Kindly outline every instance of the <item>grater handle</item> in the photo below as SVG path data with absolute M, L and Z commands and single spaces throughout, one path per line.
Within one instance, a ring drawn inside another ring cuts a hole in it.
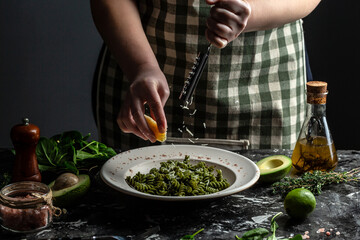
M 195 89 L 198 83 L 204 69 L 208 60 L 209 55 L 211 47 L 211 43 L 209 45 L 206 52 L 200 52 L 197 57 L 195 62 L 189 75 L 184 84 L 183 90 L 182 91 L 179 97 L 179 99 L 183 101 L 185 109 L 191 103 L 191 99 Z

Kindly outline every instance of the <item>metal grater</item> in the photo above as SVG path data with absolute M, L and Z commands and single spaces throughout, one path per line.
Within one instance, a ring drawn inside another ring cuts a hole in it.
M 179 99 L 183 101 L 183 108 L 188 108 L 189 104 L 191 104 L 194 91 L 200 78 L 208 59 L 211 47 L 210 43 L 209 45 L 206 52 L 200 52 L 197 56 L 191 71 L 189 75 L 184 84 L 181 94 L 180 93 Z

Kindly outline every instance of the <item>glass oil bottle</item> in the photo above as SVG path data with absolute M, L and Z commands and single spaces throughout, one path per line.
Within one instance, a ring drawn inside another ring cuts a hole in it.
M 307 110 L 306 117 L 304 122 L 292 155 L 292 162 L 296 173 L 303 173 L 309 171 L 311 172 L 316 170 L 325 171 L 333 170 L 337 166 L 338 160 L 333 140 L 326 119 L 326 98 L 328 93 L 327 88 L 327 82 L 311 81 L 307 83 Z

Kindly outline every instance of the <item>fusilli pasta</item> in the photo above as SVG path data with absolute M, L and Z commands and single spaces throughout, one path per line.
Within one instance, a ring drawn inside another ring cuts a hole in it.
M 170 160 L 160 163 L 160 168 L 152 168 L 148 173 L 144 174 L 139 172 L 132 177 L 128 176 L 126 178 L 127 183 L 136 190 L 153 195 L 170 196 L 189 196 L 204 195 L 214 193 L 230 187 L 228 181 L 224 178 L 221 170 L 216 168 L 216 174 L 214 174 L 215 167 L 206 165 L 205 162 L 199 162 L 196 164 L 190 164 L 190 157 L 186 155 L 184 161 Z

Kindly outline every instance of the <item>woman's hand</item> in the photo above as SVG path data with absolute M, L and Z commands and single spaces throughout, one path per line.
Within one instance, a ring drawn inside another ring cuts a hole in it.
M 207 20 L 207 25 L 206 36 L 209 42 L 219 48 L 224 48 L 228 43 L 232 41 L 239 36 L 246 26 L 251 13 L 251 9 L 250 5 L 246 2 L 242 0 L 206 0 L 207 4 L 214 5 L 210 11 L 210 16 Z
M 165 114 L 163 108 L 169 96 L 169 89 L 166 78 L 158 66 L 144 66 L 136 71 L 137 73 L 131 81 L 132 82 L 127 93 L 126 99 L 122 104 L 122 106 L 118 115 L 117 122 L 121 130 L 126 133 L 132 133 L 145 140 L 149 140 L 154 143 L 156 140 L 155 136 L 148 126 L 144 117 L 145 109 L 144 104 L 146 103 L 149 105 L 151 114 L 158 124 L 159 132 L 164 133 L 167 128 L 167 124 Z

